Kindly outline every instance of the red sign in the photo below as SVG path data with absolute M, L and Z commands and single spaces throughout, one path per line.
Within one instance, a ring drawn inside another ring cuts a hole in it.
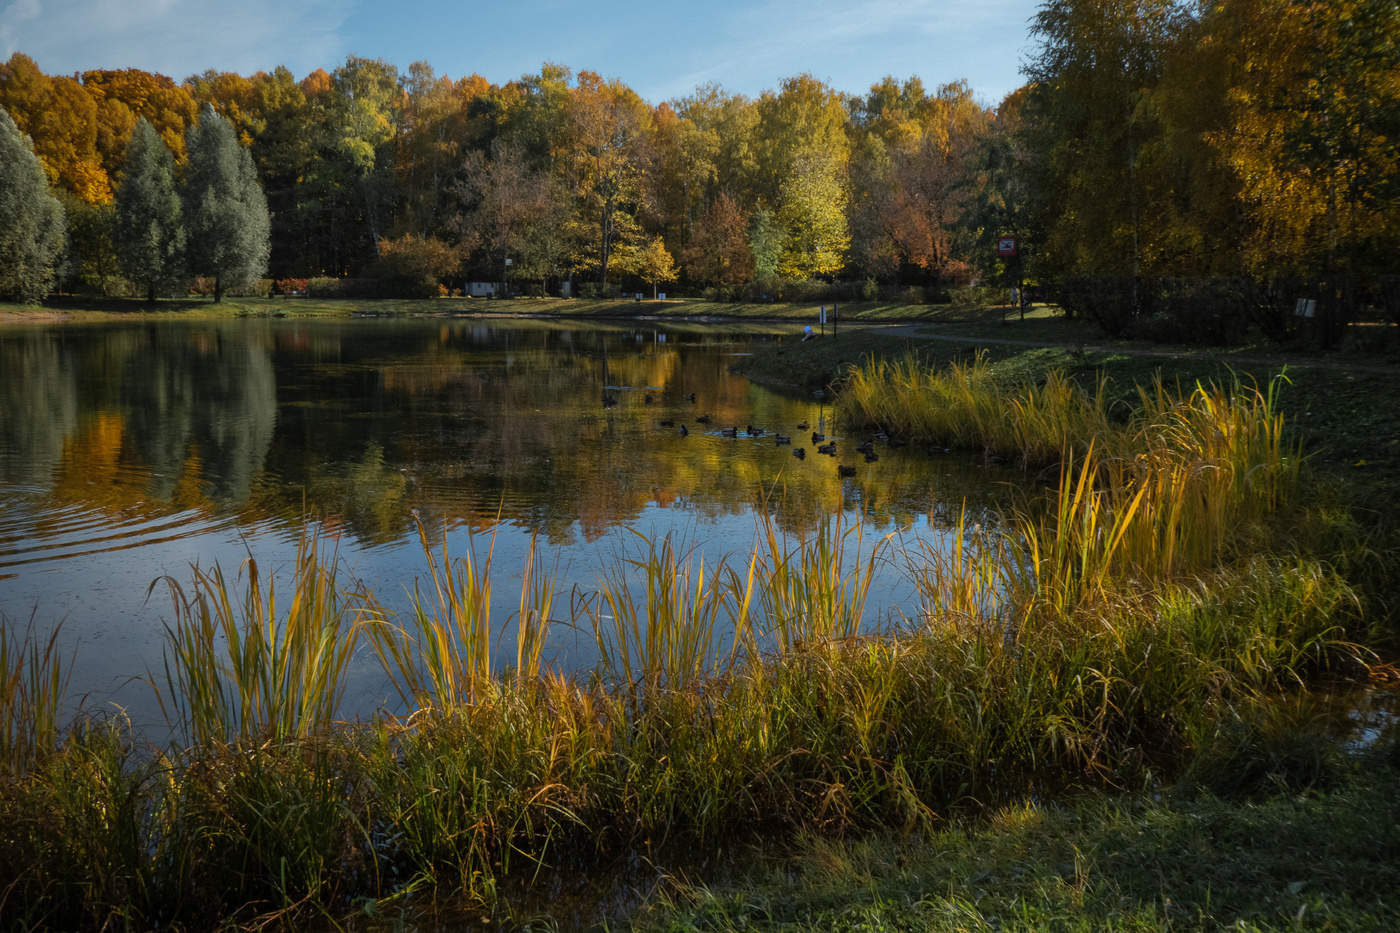
M 1016 255 L 1018 251 L 1018 242 L 1016 237 L 1000 237 L 997 242 L 997 255 L 1003 257 Z

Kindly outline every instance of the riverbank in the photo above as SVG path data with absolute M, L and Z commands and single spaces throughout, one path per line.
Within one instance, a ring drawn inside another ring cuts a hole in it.
M 856 842 L 807 838 L 792 850 L 758 855 L 744 863 L 747 874 L 707 885 L 664 884 L 634 928 L 655 931 L 802 930 L 1040 931 L 1047 930 L 1382 930 L 1400 927 L 1400 757 L 1394 740 L 1344 760 L 1332 739 L 1310 732 L 1304 715 L 1272 747 L 1272 787 L 1250 794 L 1218 793 L 1186 782 L 1167 795 L 1127 794 L 1086 797 L 1064 806 L 1021 804 L 932 834 L 884 835 Z
M 813 302 L 725 302 L 686 298 L 669 300 L 521 298 L 503 300 L 480 298 L 390 299 L 331 299 L 292 297 L 253 298 L 228 296 L 218 304 L 207 298 L 160 299 L 153 303 L 138 299 L 69 298 L 59 295 L 40 304 L 0 303 L 0 324 L 49 323 L 68 321 L 167 319 L 173 316 L 194 319 L 216 319 L 232 317 L 483 316 L 511 318 L 616 319 L 777 322 L 810 324 L 817 329 L 820 307 L 827 307 L 837 329 L 842 324 L 933 322 L 951 325 L 981 325 L 1003 319 L 1020 321 L 1008 308 L 969 303 L 933 304 L 873 301 L 831 303 Z M 1026 317 L 1028 323 L 1055 317 L 1045 306 L 1036 306 Z

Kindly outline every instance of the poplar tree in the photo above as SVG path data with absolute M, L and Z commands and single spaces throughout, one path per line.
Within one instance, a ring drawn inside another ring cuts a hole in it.
M 30 301 L 40 298 L 52 287 L 65 241 L 65 216 L 60 202 L 49 190 L 46 175 L 30 144 L 4 108 L 0 108 L 0 297 Z
M 182 276 L 185 234 L 175 180 L 174 157 L 155 129 L 142 117 L 138 122 L 126 149 L 124 173 L 116 194 L 116 244 L 120 265 L 126 277 L 145 286 L 148 300 L 154 301 L 158 291 L 166 289 Z
M 250 153 L 239 145 L 233 126 L 206 103 L 201 112 L 199 122 L 186 132 L 188 160 L 181 194 L 188 236 L 187 247 L 190 269 L 194 274 L 210 276 L 215 280 L 214 299 L 220 302 L 226 289 L 252 283 L 266 272 L 269 254 L 269 213 Z

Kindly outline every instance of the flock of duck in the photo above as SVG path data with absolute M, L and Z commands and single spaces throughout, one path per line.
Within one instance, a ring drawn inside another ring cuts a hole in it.
M 728 438 L 759 438 L 771 435 L 776 446 L 793 446 L 793 435 L 769 431 L 761 426 L 748 424 L 741 430 L 737 425 L 719 428 L 718 435 Z M 893 448 L 902 447 L 906 443 L 901 439 L 879 432 L 857 445 L 855 450 L 863 456 L 866 463 L 876 462 L 880 457 L 875 450 L 876 441 Z M 812 444 L 817 454 L 835 457 L 837 452 L 837 442 L 835 438 L 828 439 L 821 431 L 812 430 L 810 435 Z M 657 422 L 661 428 L 674 429 L 680 437 L 687 437 L 691 432 L 685 423 L 670 419 L 664 419 Z M 837 469 L 839 477 L 851 477 L 856 475 L 856 467 L 845 464 L 838 464 Z M 697 425 L 708 426 L 714 424 L 710 414 L 700 414 L 693 419 Z M 791 453 L 795 459 L 804 460 L 807 456 L 807 449 L 802 446 L 794 446 Z M 812 428 L 806 420 L 796 424 L 796 430 L 805 433 Z M 696 399 L 694 393 L 684 397 L 693 404 Z M 646 398 L 647 405 L 653 401 L 649 394 Z

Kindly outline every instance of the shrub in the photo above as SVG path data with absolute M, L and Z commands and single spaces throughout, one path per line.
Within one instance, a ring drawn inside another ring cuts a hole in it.
M 1170 279 L 1159 281 L 1151 290 L 1144 286 L 1143 293 L 1150 293 L 1150 314 L 1137 318 L 1126 328 L 1129 334 L 1155 341 L 1223 345 L 1238 342 L 1248 322 L 1248 280 L 1221 277 L 1208 279 Z
M 379 289 L 383 297 L 432 297 L 438 295 L 439 280 L 457 269 L 460 264 L 460 258 L 454 249 L 442 241 L 432 237 L 419 237 L 409 234 L 397 239 L 380 241 L 380 257 L 369 270 L 379 281 Z

